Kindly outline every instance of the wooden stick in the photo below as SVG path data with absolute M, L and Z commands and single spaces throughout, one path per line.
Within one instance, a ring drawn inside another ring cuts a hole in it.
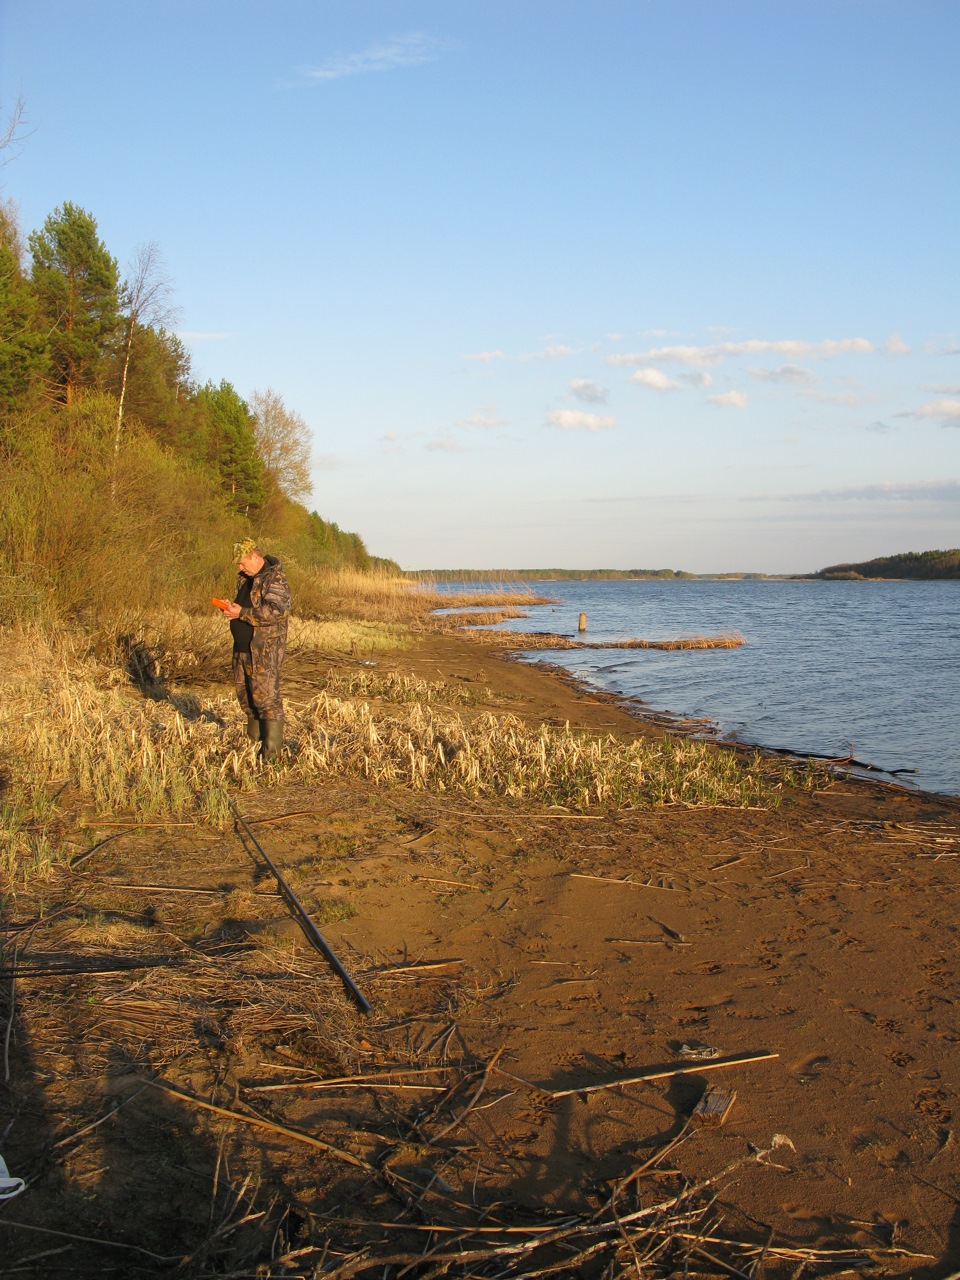
M 324 811 L 308 810 L 295 811 L 270 817 L 254 819 L 248 818 L 247 821 L 249 825 L 265 825 L 283 821 L 294 818 L 306 816 L 327 816 Z
M 324 957 L 362 1013 L 367 1014 L 371 1012 L 371 1007 L 289 885 L 280 871 L 263 848 L 232 801 L 228 799 L 229 806 L 238 824 L 243 828 L 277 881 L 280 894 L 310 945 Z
M 491 1073 L 496 1067 L 497 1061 L 505 1050 L 501 1046 L 487 1064 L 482 1077 L 477 1088 L 464 1109 L 456 1118 L 430 1139 L 431 1144 L 435 1143 L 459 1126 L 473 1107 L 475 1106 L 487 1085 Z
M 10 1077 L 9 1054 L 11 1037 L 15 1014 L 15 1005 L 17 965 L 19 938 L 14 946 L 14 950 L 10 978 L 10 999 L 8 1017 L 4 1045 L 4 1083 L 9 1085 Z
M 780 1054 L 772 1052 L 763 1052 L 719 1061 L 704 1061 L 677 1064 L 666 1070 L 656 1069 L 618 1080 L 576 1088 L 548 1091 L 550 1097 L 554 1099 L 597 1092 L 613 1088 L 654 1080 L 669 1078 L 673 1076 L 718 1069 L 778 1058 Z
M 415 874 L 411 877 L 414 881 L 423 882 L 455 887 L 456 888 L 483 891 L 487 886 L 464 883 L 460 881 L 456 881 L 434 878 Z
M 84 853 L 70 860 L 67 865 L 70 869 L 74 869 L 85 861 L 96 852 L 110 842 L 126 834 L 126 831 L 121 830 L 96 843 L 88 850 Z
M 237 1122 L 264 1129 L 303 1143 L 332 1155 L 353 1166 L 372 1174 L 376 1172 L 373 1166 L 353 1154 L 296 1129 L 276 1124 L 260 1117 L 230 1110 L 205 1101 L 163 1082 L 155 1081 L 145 1082 L 179 1100 Z
M 674 886 L 668 885 L 659 885 L 634 881 L 628 878 L 618 878 L 604 877 L 586 873 L 569 873 L 571 878 L 577 878 L 641 889 L 647 889 L 678 892 Z
M 194 822 L 188 822 L 171 820 L 167 821 L 136 822 L 115 820 L 95 820 L 89 825 L 95 828 L 108 828 L 112 827 L 131 828 L 193 827 L 198 825 Z

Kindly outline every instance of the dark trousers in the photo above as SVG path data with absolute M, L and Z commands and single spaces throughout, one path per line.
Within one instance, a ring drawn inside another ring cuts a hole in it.
M 280 693 L 280 667 L 268 666 L 255 662 L 250 653 L 238 653 L 234 652 L 232 665 L 235 685 L 239 704 L 248 718 L 263 720 L 284 720 L 283 705 Z

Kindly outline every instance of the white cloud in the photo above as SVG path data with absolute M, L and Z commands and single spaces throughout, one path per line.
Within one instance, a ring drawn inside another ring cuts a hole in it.
M 707 388 L 711 386 L 713 382 L 712 376 L 709 372 L 703 371 L 698 372 L 680 373 L 677 376 L 680 381 L 696 387 Z
M 678 389 L 678 383 L 672 380 L 660 370 L 655 368 L 644 368 L 633 373 L 630 380 L 637 384 L 659 392 L 665 392 Z
M 314 470 L 323 471 L 327 472 L 339 469 L 343 466 L 342 459 L 336 455 L 328 454 L 313 455 L 312 462 L 312 466 Z
M 606 402 L 608 395 L 607 389 L 588 379 L 573 379 L 569 384 L 572 395 L 583 403 L 597 404 Z
M 427 442 L 424 446 L 426 450 L 435 452 L 458 453 L 463 453 L 471 451 L 467 446 L 449 436 L 439 436 Z
M 397 68 L 424 64 L 436 60 L 440 51 L 440 43 L 428 34 L 414 32 L 389 41 L 372 45 L 362 51 L 338 55 L 316 66 L 307 66 L 302 69 L 302 76 L 309 81 L 330 81 L 351 76 L 392 70 Z
M 896 356 L 909 354 L 911 349 L 900 337 L 897 333 L 889 335 L 885 343 L 885 349 L 888 354 Z
M 878 397 L 854 392 L 844 392 L 830 393 L 817 390 L 804 389 L 799 392 L 800 396 L 817 401 L 818 403 L 831 404 L 847 407 L 857 407 L 863 404 L 875 401 Z
M 910 417 L 921 419 L 940 419 L 943 426 L 960 427 L 960 399 L 947 398 L 929 402 L 913 412 L 905 413 L 897 416 Z
M 816 379 L 812 371 L 795 364 L 785 364 L 776 369 L 751 368 L 747 371 L 758 380 L 774 382 L 796 384 L 813 383 Z
M 554 410 L 549 413 L 546 420 L 547 425 L 563 430 L 571 430 L 584 429 L 590 432 L 597 432 L 615 427 L 615 419 L 611 416 L 604 416 L 576 410 Z
M 563 344 L 555 344 L 549 346 L 538 352 L 525 354 L 520 357 L 521 360 L 551 360 L 563 358 L 572 355 L 579 354 L 578 350 Z
M 505 358 L 505 353 L 501 350 L 496 350 L 479 352 L 471 354 L 467 354 L 464 358 L 468 360 L 483 362 L 487 362 Z
M 507 419 L 497 417 L 492 414 L 477 413 L 456 421 L 456 425 L 463 427 L 477 427 L 486 430 L 509 424 Z
M 720 393 L 707 397 L 708 403 L 716 405 L 720 407 L 734 407 L 741 408 L 745 407 L 748 401 L 748 397 L 746 393 L 740 391 L 732 390 L 731 391 Z
M 656 348 L 644 352 L 613 355 L 606 358 L 611 365 L 631 366 L 652 363 L 674 362 L 700 367 L 718 364 L 728 357 L 772 353 L 794 360 L 804 358 L 829 358 L 850 353 L 867 354 L 874 350 L 874 345 L 863 337 L 835 340 L 830 339 L 817 342 L 798 340 L 749 340 L 738 342 L 726 342 L 703 346 L 680 345 Z
M 952 503 L 960 502 L 960 479 L 930 481 L 900 482 L 883 482 L 861 486 L 795 493 L 763 494 L 747 496 L 740 500 L 747 502 L 767 501 L 771 500 L 782 501 L 863 502 L 885 502 L 906 503 L 935 501 Z

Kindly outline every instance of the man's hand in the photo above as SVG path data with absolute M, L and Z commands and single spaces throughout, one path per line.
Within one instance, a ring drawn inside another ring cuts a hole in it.
M 236 603 L 229 603 L 222 611 L 225 617 L 231 620 L 239 618 L 241 610 L 241 606 Z

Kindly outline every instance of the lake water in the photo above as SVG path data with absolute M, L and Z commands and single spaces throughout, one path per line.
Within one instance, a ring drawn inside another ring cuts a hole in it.
M 734 650 L 539 651 L 523 659 L 559 664 L 590 685 L 641 700 L 648 708 L 684 718 L 708 718 L 720 734 L 743 742 L 827 755 L 852 756 L 886 770 L 917 769 L 916 775 L 898 775 L 897 782 L 931 791 L 960 794 L 960 582 L 566 581 L 509 585 L 563 600 L 527 609 L 531 617 L 502 624 L 505 629 L 576 635 L 579 613 L 588 614 L 587 640 L 660 639 L 738 631 L 748 643 Z M 447 590 L 477 590 L 477 586 L 448 585 Z

